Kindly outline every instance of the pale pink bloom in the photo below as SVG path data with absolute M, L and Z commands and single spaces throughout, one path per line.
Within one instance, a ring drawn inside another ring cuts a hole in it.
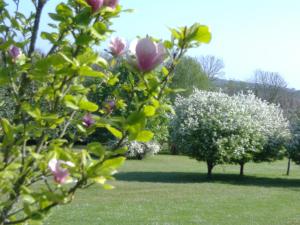
M 119 2 L 119 0 L 104 0 L 104 5 L 112 8 L 115 9 Z
M 9 51 L 9 54 L 14 60 L 18 58 L 22 53 L 21 49 L 15 46 L 12 46 Z
M 73 167 L 75 166 L 72 162 L 68 161 L 58 160 L 54 158 L 50 160 L 48 164 L 48 167 L 52 173 L 54 177 L 54 181 L 57 183 L 62 184 L 66 182 L 70 174 L 67 168 L 62 168 L 61 165 L 70 166 L 68 167 Z
M 93 12 L 97 12 L 103 5 L 104 0 L 86 0 L 86 1 L 91 7 Z
M 112 55 L 116 56 L 120 56 L 120 55 L 124 54 L 124 53 L 126 49 L 126 43 L 124 39 L 117 37 L 116 38 L 112 38 L 109 45 L 109 49 Z
M 147 37 L 139 40 L 136 45 L 135 52 L 137 60 L 137 65 L 139 69 L 143 72 L 148 72 L 152 70 L 157 66 L 163 62 L 165 54 L 165 50 L 164 46 L 160 43 L 156 43 L 149 38 Z

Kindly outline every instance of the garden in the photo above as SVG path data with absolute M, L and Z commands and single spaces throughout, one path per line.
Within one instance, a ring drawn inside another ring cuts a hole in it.
M 6 1 L 0 0 L 0 200 L 0 225 L 77 224 L 99 225 L 120 224 L 170 224 L 174 225 L 189 224 L 223 225 L 230 224 L 289 225 L 300 224 L 300 169 L 300 104 L 294 107 L 284 107 L 280 92 L 274 97 L 275 86 L 257 83 L 249 88 L 228 91 L 229 86 L 217 87 L 215 80 L 223 66 L 221 61 L 211 56 L 198 61 L 188 55 L 190 50 L 209 44 L 212 39 L 210 28 L 196 21 L 192 25 L 169 28 L 169 39 L 159 39 L 148 35 L 127 41 L 112 29 L 114 19 L 133 12 L 117 0 L 76 0 L 60 1 L 49 15 L 50 21 L 43 21 L 44 8 L 50 0 L 37 0 L 27 1 L 33 6 L 29 14 L 22 8 L 19 0 Z M 38 49 L 39 38 L 49 43 L 49 50 Z M 216 70 L 207 69 L 206 62 L 216 63 Z M 270 88 L 261 96 L 262 88 Z M 260 76 L 270 74 L 257 71 Z M 273 94 L 271 99 L 265 94 Z

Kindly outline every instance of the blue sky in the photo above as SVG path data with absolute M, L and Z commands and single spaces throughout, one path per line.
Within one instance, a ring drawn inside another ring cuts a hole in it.
M 124 0 L 122 2 L 125 7 L 136 9 L 136 13 L 125 15 L 116 21 L 115 25 L 118 35 L 126 37 L 130 39 L 139 34 L 143 35 L 148 34 L 163 38 L 169 38 L 168 26 L 174 27 L 179 26 L 190 25 L 195 22 L 199 22 L 210 27 L 213 37 L 212 42 L 208 45 L 204 45 L 197 49 L 190 51 L 191 55 L 196 56 L 210 54 L 214 55 L 223 59 L 225 64 L 225 78 L 229 78 L 239 80 L 249 80 L 255 69 L 261 69 L 271 71 L 280 72 L 288 83 L 290 87 L 300 89 L 300 0 L 246 0 L 184 0 L 186 1 L 172 0 L 153 1 L 145 0 Z
M 121 4 L 126 8 L 136 9 L 134 13 L 124 14 L 119 18 L 115 20 L 115 24 L 113 28 L 117 31 L 115 35 L 125 37 L 128 41 L 139 35 L 143 36 L 147 34 L 164 39 L 169 38 L 169 34 L 168 27 L 173 27 L 189 25 L 198 22 L 209 26 L 213 36 L 212 42 L 208 45 L 204 45 L 189 52 L 190 55 L 197 56 L 211 54 L 223 59 L 225 66 L 225 78 L 239 80 L 249 80 L 251 76 L 256 69 L 278 72 L 283 76 L 288 83 L 289 87 L 300 89 L 300 0 L 294 0 L 195 0 L 156 0 L 152 1 L 148 0 L 120 0 Z M 46 11 L 54 10 L 54 5 L 62 1 L 56 0 L 50 0 L 47 6 Z M 41 46 L 45 47 L 45 43 L 40 43 Z M 20 0 L 25 4 L 25 0 Z

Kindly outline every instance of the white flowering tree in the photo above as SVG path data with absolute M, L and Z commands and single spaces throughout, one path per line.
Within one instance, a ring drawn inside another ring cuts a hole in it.
M 175 102 L 175 108 L 176 114 L 172 120 L 171 125 L 171 138 L 176 147 L 185 154 L 207 163 L 208 175 L 210 176 L 215 165 L 223 163 L 236 163 L 240 165 L 240 174 L 243 175 L 244 168 L 244 164 L 250 160 L 261 161 L 267 161 L 276 159 L 282 155 L 284 148 L 284 142 L 290 135 L 288 128 L 288 123 L 284 117 L 281 110 L 278 106 L 268 103 L 257 98 L 251 93 L 244 94 L 242 93 L 232 96 L 219 92 L 209 92 L 194 90 L 193 94 L 186 98 L 179 96 Z

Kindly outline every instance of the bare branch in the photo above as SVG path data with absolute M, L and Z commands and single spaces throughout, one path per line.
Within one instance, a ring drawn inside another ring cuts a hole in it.
M 225 67 L 223 60 L 211 55 L 206 55 L 208 56 L 203 56 L 199 58 L 198 59 L 198 60 L 201 65 L 203 71 L 209 79 L 210 80 L 212 81 L 218 79 L 216 78 L 221 77 L 224 75 L 224 71 L 223 70 Z

